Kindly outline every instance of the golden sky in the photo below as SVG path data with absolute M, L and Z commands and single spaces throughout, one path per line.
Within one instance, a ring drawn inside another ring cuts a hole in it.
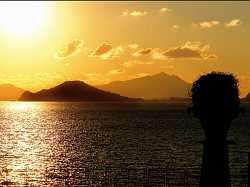
M 163 72 L 176 75 L 190 83 L 201 74 L 215 70 L 220 71 L 233 72 L 240 80 L 241 95 L 245 95 L 250 89 L 250 2 L 191 2 L 131 2 L 86 2 L 82 1 L 68 2 L 26 2 L 0 2 L 0 83 L 10 83 L 23 88 L 35 91 L 44 88 L 53 86 L 66 80 L 82 80 L 93 85 L 97 85 L 117 80 L 125 80 L 137 77 Z

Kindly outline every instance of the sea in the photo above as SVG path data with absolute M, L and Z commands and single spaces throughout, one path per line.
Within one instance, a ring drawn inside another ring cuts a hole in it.
M 142 186 L 199 186 L 199 182 L 203 148 L 200 141 L 204 140 L 204 135 L 198 120 L 186 113 L 190 103 L 181 102 L 177 103 L 144 102 L 138 103 L 112 103 L 104 102 L 100 103 L 88 102 L 0 102 L 0 186 L 49 186 L 53 187 L 70 186 L 112 187 L 116 186 L 120 187 L 127 186 L 131 187 Z M 228 138 L 231 142 L 229 146 L 229 152 L 231 175 L 231 182 L 233 187 L 246 187 L 248 182 L 248 168 L 250 145 L 250 103 L 241 104 L 245 110 L 245 114 L 240 114 L 238 118 L 233 121 Z

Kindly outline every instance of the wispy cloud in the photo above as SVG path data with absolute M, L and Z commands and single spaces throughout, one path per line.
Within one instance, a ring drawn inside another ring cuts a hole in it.
M 168 12 L 172 12 L 173 10 L 169 8 L 165 7 L 163 7 L 157 10 L 154 10 L 149 12 L 144 10 L 133 10 L 131 11 L 127 10 L 122 12 L 122 16 L 140 17 L 143 16 L 150 14 L 152 15 L 155 14 L 159 14 L 157 13 L 163 14 Z
M 74 39 L 71 41 L 66 45 L 61 48 L 54 54 L 54 58 L 59 59 L 59 60 L 68 58 L 75 55 L 79 52 L 80 52 L 81 48 L 83 44 L 83 41 L 78 39 Z
M 111 57 L 113 58 L 118 57 L 122 56 L 120 55 L 124 53 L 124 49 L 123 46 L 119 45 L 121 46 L 113 47 L 112 52 L 112 56 Z
M 153 64 L 151 63 L 155 61 L 149 61 L 152 60 L 169 60 L 185 58 L 186 59 L 208 59 L 212 60 L 218 58 L 219 57 L 215 54 L 210 53 L 210 45 L 206 44 L 202 44 L 201 42 L 192 42 L 188 41 L 183 44 L 179 46 L 171 47 L 167 49 L 155 48 L 146 48 L 140 49 L 130 53 L 131 56 L 134 57 L 139 58 L 136 60 L 129 60 L 123 63 L 123 66 L 129 68 L 127 67 L 131 67 L 135 64 Z
M 162 54 L 163 53 L 159 50 L 161 49 L 156 48 L 158 49 L 154 49 L 151 56 L 153 60 L 165 60 L 166 58 L 166 56 Z
M 243 22 L 241 20 L 237 19 L 233 19 L 224 25 L 227 27 L 235 27 L 240 26 Z
M 210 54 L 209 52 L 210 46 L 208 45 L 204 45 L 200 42 L 191 42 L 189 41 L 184 44 L 180 46 L 170 48 L 161 54 L 168 58 L 177 59 L 182 58 L 201 59 L 213 59 L 218 57 L 214 54 Z
M 146 11 L 136 11 L 138 10 L 130 11 L 127 10 L 121 13 L 123 14 L 121 15 L 126 16 L 130 16 L 135 17 L 144 16 L 148 14 L 148 12 Z
M 220 24 L 220 22 L 216 20 L 211 20 L 209 21 L 205 21 L 197 23 L 193 23 L 192 25 L 196 27 L 199 27 L 203 29 L 206 29 L 214 27 Z
M 129 15 L 129 11 L 123 11 L 122 14 L 124 16 L 128 16 Z
M 151 75 L 147 73 L 139 73 L 137 74 L 136 74 L 132 77 L 134 78 L 138 78 L 143 77 Z
M 157 62 L 154 60 L 171 60 L 184 58 L 187 59 L 201 59 L 205 60 L 207 59 L 211 60 L 219 58 L 217 55 L 210 52 L 210 45 L 206 44 L 202 44 L 201 42 L 194 42 L 188 41 L 183 44 L 179 46 L 176 46 L 165 49 L 159 48 L 139 48 L 139 45 L 134 43 L 128 45 L 112 46 L 112 44 L 106 42 L 97 47 L 95 50 L 90 53 L 89 57 L 93 57 L 105 60 L 109 60 L 115 58 L 119 58 L 125 61 L 122 66 L 127 68 L 131 67 L 135 64 L 151 64 Z
M 213 21 L 206 21 L 199 23 L 200 27 L 203 28 L 211 28 L 217 25 L 219 25 L 220 22 L 215 20 L 211 20 Z
M 112 44 L 106 42 L 102 44 L 95 49 L 97 50 L 94 50 L 91 54 L 92 57 L 99 57 L 111 51 L 112 49 Z
M 129 44 L 128 47 L 132 49 L 136 49 L 140 46 L 139 45 L 134 43 L 135 44 Z
M 172 11 L 172 9 L 164 7 L 160 8 L 159 12 L 161 13 L 170 12 Z
M 219 57 L 215 54 L 211 54 L 207 56 L 207 59 L 213 59 L 211 60 L 216 59 Z
M 112 75 L 115 75 L 125 73 L 125 71 L 121 69 L 113 69 L 108 72 L 108 73 Z
M 146 49 L 142 49 L 137 51 L 132 54 L 132 56 L 138 57 L 139 56 L 149 55 L 152 51 L 154 49 L 150 48 L 144 48 Z
M 127 61 L 123 63 L 123 66 L 127 68 L 129 68 L 133 66 L 133 61 Z
M 106 84 L 111 81 L 105 74 L 98 73 L 92 72 L 82 75 L 82 80 L 87 83 L 93 85 L 99 85 Z
M 128 60 L 130 61 L 125 61 L 123 64 L 124 67 L 129 68 L 133 67 L 135 65 L 150 65 L 155 64 L 155 61 L 149 60 L 150 61 L 146 60 L 148 61 L 142 60 Z
M 108 43 L 106 42 L 102 44 L 96 48 L 97 49 L 93 51 L 89 56 L 90 57 L 94 57 L 99 58 L 104 60 L 120 57 L 120 56 L 123 52 L 124 51 L 122 46 L 113 47 L 111 43 Z
M 95 77 L 99 75 L 100 74 L 94 73 L 87 73 L 87 77 Z
M 181 27 L 178 25 L 172 25 L 172 28 L 175 29 L 179 29 Z

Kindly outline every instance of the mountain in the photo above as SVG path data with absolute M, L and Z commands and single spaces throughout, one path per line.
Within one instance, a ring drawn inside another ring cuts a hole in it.
M 161 73 L 150 76 L 147 76 L 139 78 L 129 80 L 125 81 L 117 81 L 109 83 L 109 84 L 97 86 L 99 88 L 108 91 L 114 92 L 129 97 L 137 98 L 152 99 L 163 99 L 173 97 L 188 97 L 188 92 L 191 85 L 178 77 L 174 75 L 169 75 L 165 73 Z
M 250 102 L 250 93 L 248 93 L 245 97 L 241 98 L 241 102 Z
M 18 100 L 18 99 L 22 94 L 25 90 L 21 88 L 16 87 L 10 84 L 1 84 L 0 87 L 0 100 Z
M 19 99 L 21 101 L 113 101 L 126 102 L 141 101 L 141 99 L 134 99 L 126 97 L 120 96 L 120 95 L 104 91 L 91 86 L 81 81 L 67 81 L 55 87 L 48 89 L 44 89 L 38 92 L 34 93 L 33 93 L 29 91 L 24 92 Z

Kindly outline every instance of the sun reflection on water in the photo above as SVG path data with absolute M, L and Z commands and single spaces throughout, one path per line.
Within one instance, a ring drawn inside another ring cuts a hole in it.
M 0 116 L 1 126 L 0 128 L 2 136 L 0 143 L 1 156 L 0 161 L 0 186 L 4 184 L 18 186 L 22 185 L 29 186 L 33 183 L 33 186 L 38 186 L 38 179 L 43 179 L 46 168 L 50 163 L 45 155 L 50 149 L 51 145 L 51 141 L 45 141 L 44 138 L 50 140 L 47 134 L 47 128 L 43 128 L 41 123 L 42 117 L 41 115 L 43 111 L 43 104 L 39 103 L 25 102 L 7 102 L 0 106 Z M 36 181 L 37 185 L 32 182 Z
M 7 106 L 5 107 L 7 107 L 11 110 L 16 110 L 21 111 L 30 109 L 35 107 L 39 107 L 39 105 L 34 102 L 7 102 Z

